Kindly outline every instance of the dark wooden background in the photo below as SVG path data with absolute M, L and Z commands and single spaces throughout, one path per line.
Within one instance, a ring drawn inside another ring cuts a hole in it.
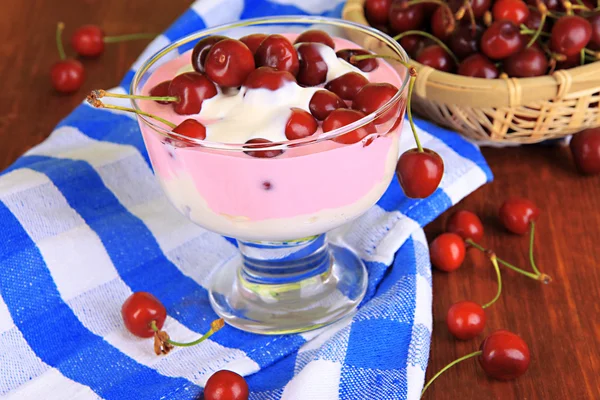
M 468 361 L 449 371 L 432 386 L 426 399 L 600 399 L 600 252 L 597 244 L 600 237 L 600 177 L 581 177 L 575 172 L 568 148 L 535 146 L 521 148 L 483 149 L 484 153 L 495 175 L 495 182 L 480 189 L 455 207 L 471 210 L 482 216 L 487 230 L 484 242 L 499 255 L 527 268 L 528 239 L 508 234 L 497 224 L 496 211 L 507 195 L 525 196 L 537 203 L 544 211 L 538 223 L 536 255 L 540 269 L 553 277 L 555 281 L 546 286 L 511 272 L 504 272 L 505 289 L 502 297 L 489 311 L 486 333 L 502 327 L 519 333 L 531 347 L 532 363 L 526 375 L 513 382 L 497 382 L 487 379 L 475 360 Z M 53 92 L 48 77 L 50 67 L 58 58 L 53 38 L 56 24 L 60 19 L 66 23 L 65 38 L 80 24 L 93 23 L 101 25 L 108 34 L 162 31 L 191 4 L 191 0 L 177 0 L 150 2 L 145 0 L 40 0 L 35 2 L 2 0 L 3 10 L 0 15 L 0 169 L 5 168 L 27 149 L 43 140 L 57 123 L 82 101 L 89 89 L 114 87 L 145 46 L 145 41 L 109 45 L 104 55 L 97 60 L 84 60 L 87 76 L 83 89 L 71 96 L 62 96 Z M 483 255 L 471 249 L 463 268 L 452 274 L 434 272 L 434 329 L 428 373 L 429 377 L 451 360 L 477 349 L 480 339 L 458 343 L 448 334 L 444 320 L 447 309 L 454 302 L 461 300 L 488 301 L 496 290 L 493 270 Z M 430 239 L 442 231 L 448 212 L 426 228 Z

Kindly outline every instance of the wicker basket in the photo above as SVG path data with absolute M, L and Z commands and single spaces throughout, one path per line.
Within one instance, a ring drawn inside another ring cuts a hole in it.
M 465 77 L 436 70 L 412 61 L 419 74 L 415 86 L 413 104 L 416 112 L 440 124 L 456 130 L 466 136 L 481 142 L 530 143 L 566 136 L 586 128 L 600 126 L 600 62 L 565 70 L 558 70 L 551 75 L 532 78 L 485 79 Z M 343 10 L 343 18 L 368 26 L 363 7 L 365 0 L 348 0 Z

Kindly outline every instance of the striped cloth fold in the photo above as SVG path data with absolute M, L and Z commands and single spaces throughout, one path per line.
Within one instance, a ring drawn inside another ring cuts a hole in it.
M 417 399 L 423 384 L 432 327 L 431 304 L 431 271 L 423 226 L 493 177 L 477 147 L 451 132 L 424 121 L 416 120 L 423 145 L 442 154 L 447 169 L 440 188 L 427 200 L 408 200 L 394 180 L 380 201 L 361 218 L 330 233 L 331 240 L 342 241 L 364 259 L 369 272 L 368 293 L 357 313 L 330 326 L 308 333 L 280 336 L 261 336 L 226 327 L 200 346 L 176 349 L 166 356 L 155 357 L 151 342 L 134 337 L 125 330 L 120 314 L 121 303 L 134 291 L 149 291 L 161 299 L 169 313 L 165 330 L 180 341 L 191 340 L 207 330 L 215 315 L 209 304 L 206 288 L 210 273 L 239 255 L 230 241 L 190 223 L 171 206 L 154 178 L 136 120 L 127 114 L 92 108 L 84 103 L 58 125 L 47 140 L 26 153 L 0 176 L 0 396 L 9 399 L 196 399 L 209 376 L 218 369 L 230 369 L 247 376 L 252 399 Z M 172 41 L 200 29 L 240 19 L 268 15 L 315 14 L 339 16 L 343 2 L 315 0 L 199 0 L 147 48 L 116 90 L 126 91 L 136 69 L 152 53 Z M 402 150 L 414 146 L 407 123 L 401 141 Z

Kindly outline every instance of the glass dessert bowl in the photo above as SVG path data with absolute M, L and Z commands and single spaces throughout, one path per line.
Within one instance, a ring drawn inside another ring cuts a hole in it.
M 200 112 L 175 113 L 173 105 L 147 100 L 131 100 L 135 109 L 172 122 L 171 126 L 148 116 L 138 115 L 138 120 L 156 177 L 172 204 L 191 221 L 213 232 L 236 239 L 241 256 L 213 273 L 209 299 L 215 311 L 229 324 L 243 330 L 264 334 L 295 333 L 317 328 L 333 322 L 352 312 L 364 297 L 367 285 L 367 272 L 361 259 L 347 248 L 328 243 L 326 233 L 360 216 L 377 202 L 393 179 L 398 156 L 398 143 L 406 104 L 407 68 L 392 59 L 370 61 L 370 66 L 343 61 L 334 54 L 340 49 L 359 49 L 408 61 L 405 51 L 392 38 L 373 29 L 345 21 L 320 17 L 275 17 L 243 21 L 202 31 L 184 38 L 160 51 L 145 63 L 135 75 L 130 90 L 133 95 L 151 95 L 161 83 L 194 70 L 190 61 L 194 45 L 204 38 L 220 35 L 235 39 L 258 33 L 280 34 L 293 43 L 307 28 L 327 31 L 334 40 L 335 51 L 325 44 L 316 44 L 303 53 L 298 44 L 299 66 L 291 65 L 292 75 L 283 76 L 270 70 L 254 71 L 257 84 L 231 82 L 211 93 L 201 103 Z M 354 74 L 353 80 L 364 78 L 375 85 L 393 85 L 394 91 L 381 101 L 376 90 L 358 92 L 346 81 L 330 82 L 348 73 Z M 325 91 L 324 86 L 345 98 L 335 111 L 317 102 L 315 93 Z M 202 123 L 199 135 L 180 129 L 183 121 L 192 118 Z M 318 64 L 311 64 L 312 50 L 316 50 Z M 365 112 L 352 111 L 360 102 Z M 313 80 L 317 85 L 297 84 Z M 312 79 L 320 73 L 322 78 Z

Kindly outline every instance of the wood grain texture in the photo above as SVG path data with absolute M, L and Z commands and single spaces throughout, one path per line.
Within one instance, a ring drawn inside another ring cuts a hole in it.
M 511 272 L 504 272 L 505 290 L 500 300 L 489 310 L 486 333 L 503 327 L 521 334 L 530 346 L 532 357 L 531 369 L 517 381 L 505 383 L 488 380 L 474 359 L 458 365 L 435 383 L 428 392 L 426 399 L 600 399 L 600 345 L 600 255 L 596 243 L 600 237 L 600 177 L 581 177 L 574 170 L 568 149 L 560 147 L 529 146 L 515 149 L 485 149 L 484 153 L 495 175 L 495 182 L 480 189 L 453 209 L 467 209 L 482 215 L 486 228 L 485 245 L 495 250 L 497 254 L 525 268 L 528 264 L 528 240 L 505 232 L 497 223 L 496 212 L 503 199 L 510 195 L 526 196 L 544 209 L 537 228 L 536 255 L 539 267 L 555 279 L 546 286 Z M 88 75 L 84 87 L 73 96 L 62 96 L 54 93 L 49 83 L 48 72 L 57 55 L 54 43 L 54 30 L 58 20 L 66 23 L 65 40 L 77 26 L 87 23 L 99 23 L 108 34 L 162 31 L 189 6 L 191 0 L 171 0 L 167 2 L 150 2 L 142 0 L 39 0 L 33 8 L 30 2 L 13 2 L 0 13 L 0 75 L 3 81 L 0 103 L 0 169 L 5 168 L 27 149 L 45 139 L 55 125 L 83 100 L 88 90 L 115 86 L 145 46 L 144 41 L 109 45 L 101 59 L 83 61 Z M 447 309 L 454 302 L 467 299 L 484 302 L 493 297 L 496 286 L 491 265 L 481 253 L 471 250 L 463 267 L 453 274 L 434 272 L 434 329 L 428 373 L 429 377 L 451 360 L 478 348 L 480 339 L 459 343 L 450 337 L 444 322 Z M 442 231 L 450 210 L 425 229 L 430 239 Z

